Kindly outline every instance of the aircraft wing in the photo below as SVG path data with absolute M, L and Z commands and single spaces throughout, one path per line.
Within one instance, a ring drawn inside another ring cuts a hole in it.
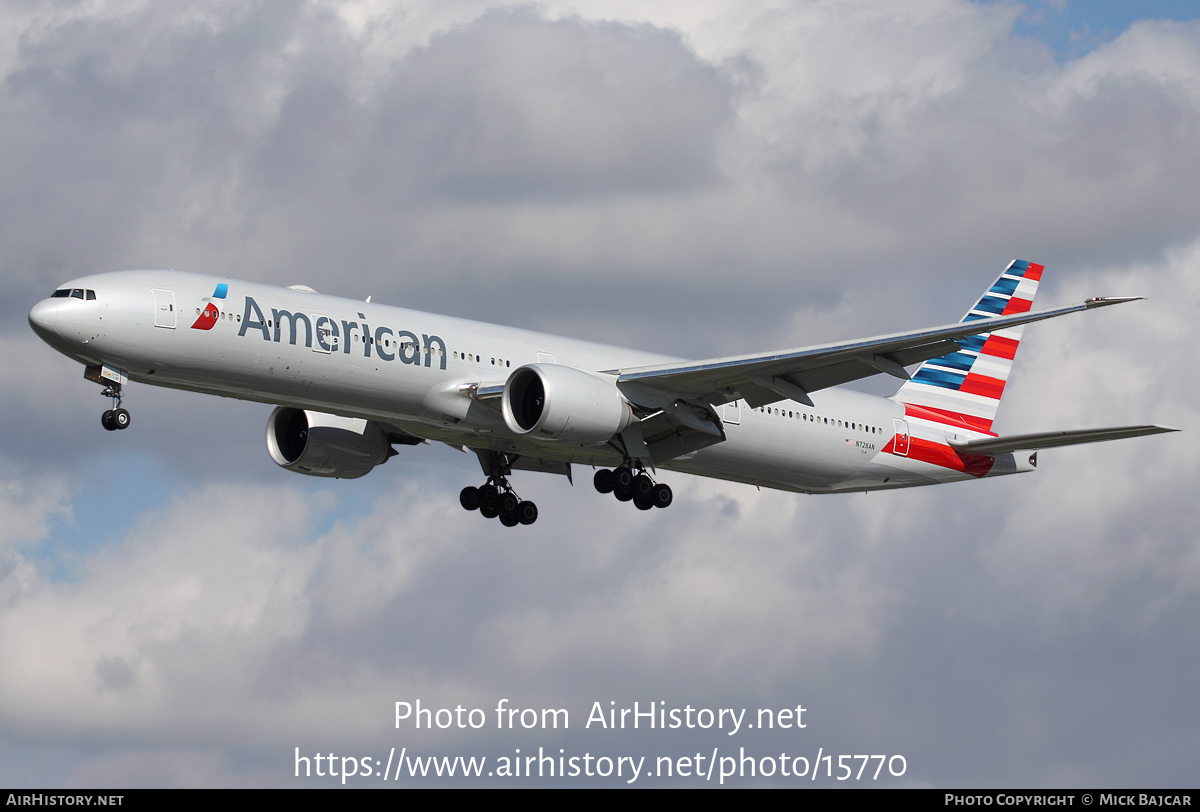
M 719 405 L 742 397 L 753 408 L 786 399 L 812 406 L 808 393 L 884 372 L 908 380 L 905 366 L 936 358 L 959 349 L 956 341 L 972 336 L 1095 308 L 1136 300 L 1143 297 L 1092 298 L 1082 303 L 1060 308 L 972 320 L 936 328 L 888 335 L 845 343 L 836 343 L 755 355 L 629 368 L 613 371 L 618 375 L 617 385 L 633 402 L 648 406 L 661 406 L 679 398 Z
M 1124 427 L 1051 432 L 990 438 L 963 442 L 950 440 L 950 445 L 960 452 L 985 455 L 993 455 L 1022 450 L 1032 450 L 1120 439 L 1162 433 L 1180 431 L 1174 428 L 1156 425 L 1141 425 Z

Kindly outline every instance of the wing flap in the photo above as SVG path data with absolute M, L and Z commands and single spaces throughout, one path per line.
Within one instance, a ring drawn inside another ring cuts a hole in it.
M 673 413 L 661 412 L 642 421 L 640 425 L 644 441 L 655 464 L 661 464 L 670 460 L 690 455 L 699 450 L 721 442 L 725 439 L 723 432 L 718 428 L 715 434 L 708 429 L 698 430 L 684 422 L 683 418 L 690 407 L 684 404 Z
M 1022 450 L 1032 450 L 1112 440 L 1179 431 L 1175 428 L 1156 425 L 1140 425 L 1114 428 L 1074 430 L 989 438 L 964 442 L 949 440 L 951 446 L 961 452 L 986 455 L 994 455 Z

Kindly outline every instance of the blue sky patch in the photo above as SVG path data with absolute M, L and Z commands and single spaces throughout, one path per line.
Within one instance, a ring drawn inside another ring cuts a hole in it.
M 1090 0 L 1086 2 L 1065 2 L 1061 0 L 1028 0 L 1014 27 L 1014 34 L 1039 39 L 1050 47 L 1060 61 L 1077 58 L 1116 38 L 1138 20 L 1159 19 L 1182 21 L 1200 19 L 1200 4 L 1178 0 L 1148 0 L 1136 3 L 1119 0 Z

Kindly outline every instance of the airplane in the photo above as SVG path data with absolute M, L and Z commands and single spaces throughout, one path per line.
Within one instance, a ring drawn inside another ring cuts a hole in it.
M 477 454 L 486 482 L 461 490 L 461 506 L 512 527 L 537 521 L 537 505 L 518 497 L 508 478 L 518 469 L 572 476 L 572 465 L 591 465 L 595 489 L 646 510 L 672 504 L 672 488 L 655 480 L 659 468 L 805 494 L 873 491 L 993 477 L 1036 470 L 1039 449 L 1177 431 L 1167 426 L 1145 425 L 999 436 L 991 429 L 1025 324 L 1140 299 L 1136 297 L 1098 298 L 1051 310 L 1031 310 L 1044 266 L 1014 259 L 959 322 L 945 326 L 804 348 L 695 361 L 519 329 L 318 294 L 308 286 L 279 287 L 177 271 L 135 270 L 94 274 L 66 282 L 28 313 L 32 329 L 52 347 L 85 366 L 84 377 L 101 385 L 112 405 L 100 420 L 107 431 L 128 429 L 132 418 L 122 404 L 129 381 L 272 404 L 265 440 L 270 457 L 285 470 L 320 477 L 359 478 L 398 453 L 393 446 L 438 442 Z M 882 373 L 904 381 L 891 398 L 865 394 L 838 385 Z

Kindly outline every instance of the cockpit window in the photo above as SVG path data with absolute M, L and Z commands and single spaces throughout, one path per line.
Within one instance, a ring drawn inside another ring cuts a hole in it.
M 59 289 L 52 293 L 50 298 L 75 298 L 88 301 L 94 301 L 98 299 L 95 291 L 91 289 Z

